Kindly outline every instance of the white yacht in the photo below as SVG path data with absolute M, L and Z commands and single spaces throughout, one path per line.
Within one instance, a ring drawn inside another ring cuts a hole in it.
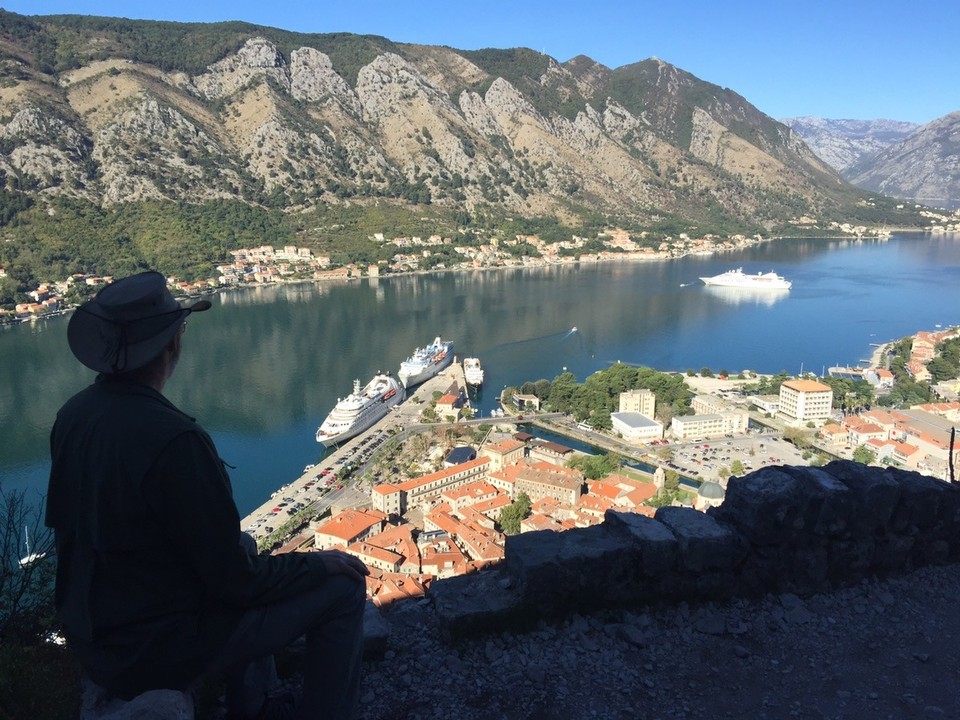
M 410 388 L 428 379 L 451 364 L 453 357 L 453 342 L 436 337 L 431 344 L 423 348 L 417 348 L 412 355 L 401 363 L 398 375 L 405 388 Z
M 476 386 L 482 385 L 484 378 L 484 372 L 478 358 L 465 358 L 463 364 L 465 380 L 469 385 Z
M 750 274 L 744 273 L 741 267 L 735 270 L 731 270 L 716 276 L 699 278 L 705 285 L 712 286 L 749 288 L 754 289 L 776 289 L 781 290 L 790 288 L 792 283 L 774 272 Z
M 379 373 L 361 390 L 359 380 L 355 380 L 353 392 L 345 398 L 340 399 L 318 429 L 316 435 L 316 441 L 327 447 L 346 440 L 358 434 L 378 421 L 386 415 L 390 408 L 405 399 L 405 388 L 389 373 Z

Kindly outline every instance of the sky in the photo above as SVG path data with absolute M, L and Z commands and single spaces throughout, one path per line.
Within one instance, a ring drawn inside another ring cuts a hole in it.
M 241 21 L 305 33 L 345 32 L 380 35 L 397 42 L 442 45 L 460 49 L 529 47 L 562 62 L 583 54 L 613 69 L 656 56 L 706 81 L 732 89 L 768 115 L 778 119 L 809 115 L 835 119 L 893 119 L 923 124 L 960 109 L 960 3 L 955 0 L 811 0 L 789 3 L 782 0 L 534 0 L 336 0 L 256 0 L 0 0 L 3 9 L 23 14 L 75 14 L 191 22 Z

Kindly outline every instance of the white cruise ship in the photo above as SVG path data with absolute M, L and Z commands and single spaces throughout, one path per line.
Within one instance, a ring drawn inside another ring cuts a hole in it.
M 700 278 L 703 283 L 709 286 L 734 287 L 757 289 L 776 289 L 781 290 L 790 288 L 792 283 L 774 272 L 751 274 L 745 274 L 741 267 L 735 270 L 731 270 L 716 276 Z
M 440 337 L 436 337 L 431 344 L 423 348 L 417 348 L 412 355 L 401 363 L 398 376 L 405 388 L 410 388 L 428 379 L 450 365 L 453 358 L 453 341 L 443 341 Z
M 465 358 L 463 364 L 465 380 L 469 385 L 476 386 L 482 385 L 484 378 L 484 372 L 481 366 L 478 358 Z
M 405 399 L 405 390 L 396 378 L 386 373 L 379 373 L 361 390 L 359 380 L 355 380 L 353 392 L 345 398 L 340 399 L 318 429 L 316 435 L 316 441 L 327 447 L 344 441 L 358 434 L 378 421 L 386 415 L 390 408 Z

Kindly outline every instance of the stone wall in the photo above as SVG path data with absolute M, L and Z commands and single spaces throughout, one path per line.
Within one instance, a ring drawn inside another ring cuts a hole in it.
M 543 531 L 508 537 L 505 563 L 495 570 L 435 582 L 430 589 L 438 619 L 449 633 L 456 635 L 530 625 L 542 617 L 614 607 L 751 596 L 788 592 L 802 595 L 855 583 L 866 577 L 905 573 L 924 565 L 957 561 L 960 556 L 960 487 L 913 472 L 871 467 L 839 460 L 821 468 L 777 466 L 730 479 L 724 504 L 705 513 L 687 508 L 660 508 L 654 517 L 608 512 L 602 525 L 558 533 Z

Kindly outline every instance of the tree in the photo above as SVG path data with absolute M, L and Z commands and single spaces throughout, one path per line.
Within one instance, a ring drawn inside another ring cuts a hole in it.
M 675 470 L 670 468 L 665 471 L 664 484 L 664 489 L 670 491 L 676 491 L 679 487 L 679 473 Z
M 731 464 L 731 468 L 730 469 L 731 475 L 737 476 L 741 476 L 745 474 L 745 468 L 742 461 L 736 458 Z
M 853 452 L 853 461 L 866 465 L 872 464 L 876 458 L 876 453 L 863 445 L 859 445 Z
M 518 495 L 516 500 L 502 510 L 498 523 L 502 532 L 508 535 L 515 535 L 520 533 L 521 529 L 521 522 L 529 515 L 531 503 L 530 498 L 525 493 L 521 492 Z
M 602 478 L 618 470 L 622 465 L 622 458 L 615 453 L 608 453 L 604 455 L 578 455 L 567 462 L 566 466 L 580 470 L 587 479 L 594 480 Z
M 700 371 L 700 376 L 706 378 L 710 378 L 714 377 L 712 370 L 708 367 L 703 367 Z
M 42 525 L 43 508 L 34 508 L 27 502 L 24 491 L 5 492 L 0 488 L 0 575 L 0 637 L 5 642 L 16 642 L 30 644 L 37 642 L 48 627 L 53 615 L 53 580 L 55 565 L 53 558 L 53 538 L 51 532 Z M 33 560 L 21 565 L 21 561 L 31 555 Z M 29 552 L 26 547 L 26 536 L 30 539 Z
M 799 448 L 804 449 L 809 448 L 812 444 L 812 434 L 809 430 L 793 427 L 787 427 L 784 431 L 784 439 L 794 444 Z

